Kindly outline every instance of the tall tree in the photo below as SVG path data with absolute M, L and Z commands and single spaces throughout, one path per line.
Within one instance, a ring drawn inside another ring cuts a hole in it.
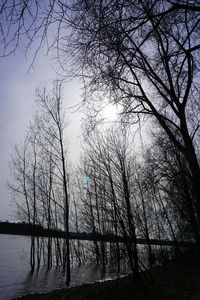
M 175 146 L 183 155 L 188 164 L 192 181 L 193 198 L 198 216 L 198 231 L 200 222 L 200 173 L 195 136 L 199 128 L 199 117 L 194 110 L 199 111 L 198 96 L 199 85 L 198 81 L 199 71 L 199 24 L 200 20 L 199 7 L 192 0 L 189 6 L 186 1 L 173 3 L 169 1 L 134 1 L 134 3 L 122 0 L 109 2 L 105 1 L 92 1 L 88 5 L 87 1 L 78 1 L 76 16 L 74 23 L 75 32 L 71 37 L 75 55 L 79 66 L 81 66 L 86 79 L 88 91 L 94 95 L 102 91 L 113 101 L 123 105 L 125 114 L 130 122 L 140 122 L 143 116 L 151 117 L 157 120 Z M 197 241 L 200 247 L 199 237 Z
M 132 156 L 127 127 L 122 130 L 118 128 L 117 130 L 111 129 L 104 134 L 100 132 L 96 131 L 86 144 L 85 163 L 87 167 L 87 173 L 90 177 L 89 194 L 89 206 L 90 210 L 88 213 L 92 221 L 92 227 L 97 231 L 101 233 L 106 229 L 106 233 L 110 233 L 115 235 L 117 239 L 120 234 L 124 237 L 126 250 L 130 266 L 133 274 L 138 274 L 139 268 L 138 254 L 136 238 L 136 229 L 134 217 L 133 188 L 132 182 L 133 178 L 132 163 Z M 119 244 L 116 243 L 117 258 L 120 260 L 120 253 Z M 107 230 L 105 224 L 106 219 L 109 224 Z M 104 210 L 102 215 L 99 210 Z M 118 269 L 120 267 L 118 263 Z
M 66 149 L 64 139 L 65 139 L 64 134 L 65 123 L 64 114 L 62 106 L 62 82 L 55 80 L 53 89 L 51 93 L 48 93 L 46 89 L 38 90 L 37 95 L 37 102 L 42 113 L 43 119 L 41 117 L 38 125 L 41 131 L 43 131 L 45 138 L 51 145 L 53 149 L 53 154 L 57 161 L 56 166 L 60 174 L 62 185 L 63 191 L 64 219 L 64 228 L 66 232 L 66 251 L 67 267 L 67 271 L 66 284 L 69 285 L 70 281 L 70 255 L 69 232 L 69 204 L 68 181 L 67 165 L 66 156 Z M 56 140 L 56 144 L 52 144 L 52 140 Z
M 125 114 L 135 122 L 141 120 L 141 116 L 151 116 L 157 120 L 177 149 L 182 152 L 189 166 L 192 179 L 193 197 L 196 202 L 196 209 L 198 217 L 198 224 L 200 224 L 200 170 L 195 147 L 195 136 L 199 128 L 199 114 L 194 114 L 194 109 L 199 111 L 198 96 L 199 85 L 198 81 L 199 71 L 199 52 L 200 48 L 199 39 L 200 8 L 199 3 L 195 1 L 141 0 L 128 1 L 124 0 L 110 1 L 98 1 L 75 0 L 68 2 L 56 0 L 38 3 L 38 1 L 4 1 L 1 6 L 0 14 L 1 18 L 1 40 L 5 48 L 4 54 L 14 52 L 20 40 L 21 35 L 26 35 L 28 39 L 28 46 L 32 43 L 35 37 L 39 38 L 38 48 L 47 40 L 49 46 L 56 49 L 63 68 L 69 57 L 73 62 L 74 70 L 83 76 L 89 91 L 94 95 L 94 92 L 108 94 L 110 99 L 123 105 Z M 53 25 L 54 37 L 49 36 Z
M 65 116 L 62 104 L 62 83 L 56 80 L 52 91 L 48 93 L 47 89 L 37 90 L 37 110 L 35 115 L 34 122 L 30 124 L 27 137 L 23 146 L 15 146 L 15 154 L 13 157 L 11 166 L 13 170 L 13 181 L 10 186 L 14 192 L 23 196 L 22 202 L 16 201 L 21 216 L 23 221 L 27 221 L 35 226 L 39 224 L 49 229 L 56 228 L 66 230 L 66 236 L 64 248 L 64 257 L 62 262 L 66 261 L 67 274 L 66 283 L 68 286 L 70 282 L 70 255 L 69 232 L 69 202 L 67 158 L 67 150 L 65 142 Z M 47 262 L 49 269 L 52 265 L 53 253 L 52 238 L 48 236 L 47 247 Z M 33 235 L 32 251 L 31 256 L 33 263 L 30 264 L 35 266 L 35 237 Z M 60 251 L 59 241 L 57 239 L 57 249 Z

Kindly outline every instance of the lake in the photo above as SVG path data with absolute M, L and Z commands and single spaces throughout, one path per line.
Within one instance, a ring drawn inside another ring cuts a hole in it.
M 65 277 L 61 269 L 54 267 L 48 272 L 45 268 L 41 267 L 39 271 L 35 271 L 32 275 L 30 272 L 29 260 L 30 242 L 30 237 L 12 235 L 0 234 L 0 300 L 9 300 L 24 295 L 36 292 L 45 292 L 64 287 L 65 285 Z M 71 274 L 72 279 L 70 284 L 73 286 L 82 284 L 88 282 L 92 282 L 116 277 L 115 270 L 109 269 L 106 271 L 106 275 L 101 273 L 100 269 L 95 268 L 90 265 L 83 265 L 79 268 L 77 267 L 72 269 Z M 126 269 L 121 274 L 127 274 Z

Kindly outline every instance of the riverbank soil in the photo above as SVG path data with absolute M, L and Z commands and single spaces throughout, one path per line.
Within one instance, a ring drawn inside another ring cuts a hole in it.
M 193 261 L 189 260 L 182 262 L 169 262 L 162 266 L 155 267 L 146 273 L 143 273 L 140 280 L 135 279 L 130 276 L 115 280 L 92 284 L 86 284 L 82 286 L 54 291 L 51 293 L 30 295 L 20 298 L 24 300 L 73 300 L 130 300 L 200 300 L 200 261 Z M 149 281 L 152 276 L 153 282 Z M 149 280 L 146 280 L 148 276 Z

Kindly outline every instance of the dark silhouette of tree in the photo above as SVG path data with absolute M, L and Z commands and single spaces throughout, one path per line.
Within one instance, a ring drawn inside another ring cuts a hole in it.
M 84 205 L 80 210 L 81 226 L 92 232 L 94 236 L 108 232 L 115 235 L 116 243 L 113 248 L 117 252 L 118 270 L 123 249 L 117 240 L 119 233 L 124 237 L 127 257 L 133 273 L 138 273 L 140 267 L 136 235 L 142 233 L 147 241 L 149 260 L 153 264 L 153 255 L 150 240 L 153 236 L 159 239 L 166 237 L 173 238 L 179 252 L 178 240 L 193 236 L 200 250 L 200 169 L 198 157 L 199 117 L 199 59 L 200 5 L 194 1 L 143 0 L 91 1 L 84 0 L 60 1 L 39 1 L 3 1 L 0 7 L 0 21 L 1 43 L 4 47 L 2 55 L 8 55 L 15 52 L 22 38 L 27 41 L 26 48 L 27 52 L 32 44 L 36 42 L 35 58 L 43 43 L 47 44 L 48 50 L 56 50 L 59 62 L 66 75 L 81 77 L 84 83 L 86 103 L 98 113 L 97 105 L 106 99 L 111 102 L 120 104 L 123 109 L 123 121 L 141 126 L 144 120 L 162 128 L 164 139 L 157 130 L 157 138 L 153 151 L 149 151 L 139 171 L 135 169 L 133 154 L 130 150 L 126 129 L 121 127 L 123 133 L 114 131 L 106 135 L 98 133 L 89 141 L 82 167 L 82 174 L 86 175 L 85 192 L 79 181 L 79 194 Z M 13 185 L 12 190 L 23 196 L 25 205 L 19 205 L 20 213 L 29 223 L 47 225 L 47 228 L 63 226 L 67 234 L 62 257 L 60 240 L 56 239 L 57 260 L 67 264 L 67 286 L 70 280 L 69 213 L 69 196 L 68 173 L 63 133 L 64 129 L 61 95 L 61 85 L 58 81 L 54 87 L 53 93 L 49 94 L 46 89 L 38 91 L 37 100 L 41 112 L 36 118 L 37 125 L 31 126 L 31 133 L 21 151 L 17 147 L 13 165 L 17 186 Z M 94 238 L 93 245 L 97 263 L 102 262 L 104 269 L 107 260 L 105 243 Z M 50 236 L 47 243 L 48 253 L 48 266 L 52 265 L 52 240 Z M 76 230 L 79 235 L 77 199 L 74 199 L 74 217 Z M 33 237 L 32 248 L 32 266 L 35 266 L 35 237 Z M 80 263 L 80 242 L 74 249 Z M 36 249 L 40 251 L 39 241 Z
M 157 192 L 159 190 L 158 197 L 159 195 L 158 203 L 165 209 L 163 202 L 167 204 L 166 210 L 172 210 L 173 219 L 168 217 L 165 210 L 165 213 L 171 228 L 172 235 L 175 236 L 173 232 L 172 227 L 176 228 L 176 235 L 182 236 L 182 239 L 194 238 L 197 242 L 199 238 L 198 223 L 198 219 L 195 210 L 195 199 L 193 198 L 192 191 L 191 177 L 188 164 L 184 159 L 183 155 L 173 144 L 167 137 L 162 130 L 154 137 L 154 141 L 152 149 L 146 153 L 146 170 L 150 169 L 151 170 L 147 176 L 149 178 L 151 187 L 156 185 Z
M 84 201 L 84 207 L 87 212 L 85 213 L 92 232 L 100 234 L 111 233 L 115 235 L 117 240 L 119 234 L 124 237 L 126 251 L 130 267 L 133 274 L 137 274 L 139 270 L 138 254 L 136 238 L 136 227 L 134 218 L 133 189 L 132 181 L 133 177 L 132 166 L 132 158 L 130 148 L 130 143 L 127 129 L 121 130 L 119 127 L 118 130 L 111 130 L 104 134 L 97 132 L 87 141 L 84 162 L 83 174 L 86 174 L 90 177 L 86 187 L 87 191 Z M 118 270 L 120 270 L 120 247 L 118 242 L 116 242 L 116 247 Z M 96 256 L 100 256 L 98 244 L 95 244 Z M 101 243 L 101 249 L 102 257 L 104 257 L 104 249 Z
M 27 48 L 34 40 L 38 38 L 38 50 L 46 41 L 50 48 L 56 49 L 63 69 L 65 69 L 65 62 L 71 60 L 75 74 L 82 74 L 88 94 L 109 96 L 110 101 L 120 102 L 124 109 L 124 113 L 129 122 L 140 122 L 144 116 L 155 118 L 162 127 L 174 145 L 184 156 L 188 164 L 192 180 L 192 192 L 198 217 L 198 223 L 200 223 L 200 170 L 197 157 L 195 137 L 199 128 L 199 115 L 193 112 L 199 111 L 199 85 L 198 81 L 199 71 L 199 19 L 200 7 L 196 1 L 174 1 L 162 0 L 150 1 L 136 0 L 130 3 L 124 0 L 108 2 L 104 1 L 96 1 L 76 0 L 68 3 L 56 0 L 39 3 L 35 1 L 4 1 L 1 6 L 1 39 L 4 46 L 4 55 L 14 52 L 17 47 L 22 36 L 26 36 L 28 40 Z M 55 33 L 54 37 L 50 37 L 50 32 L 53 28 Z
M 43 118 L 44 119 L 40 118 L 39 128 L 45 132 L 45 136 L 48 141 L 54 149 L 54 153 L 53 156 L 57 155 L 56 156 L 58 164 L 57 166 L 60 173 L 60 178 L 62 183 L 63 193 L 64 219 L 64 227 L 66 234 L 66 251 L 67 269 L 67 273 L 66 284 L 69 285 L 70 281 L 70 255 L 69 232 L 69 199 L 68 186 L 66 153 L 66 149 L 64 141 L 64 131 L 65 123 L 63 110 L 62 105 L 62 82 L 56 81 L 53 88 L 52 93 L 48 93 L 45 88 L 43 91 L 38 91 L 37 96 L 37 101 L 40 108 L 43 114 Z M 50 142 L 55 139 L 57 141 L 56 145 Z M 50 185 L 52 185 L 52 181 L 50 178 Z
M 74 51 L 77 55 L 77 60 L 87 75 L 88 91 L 93 93 L 101 91 L 107 94 L 112 101 L 119 102 L 124 106 L 124 112 L 130 122 L 139 122 L 143 116 L 155 118 L 162 127 L 175 146 L 184 156 L 188 163 L 192 177 L 193 195 L 196 202 L 196 209 L 200 221 L 200 194 L 199 185 L 200 171 L 195 146 L 194 138 L 199 126 L 199 120 L 194 113 L 195 108 L 199 111 L 198 98 L 198 52 L 199 48 L 197 40 L 199 24 L 199 11 L 188 9 L 169 9 L 170 4 L 166 1 L 154 1 L 135 1 L 134 4 L 121 1 L 109 3 L 105 1 L 88 3 L 79 0 L 79 8 L 77 8 L 76 22 L 74 26 L 76 33 L 72 36 L 73 46 L 76 46 Z
M 64 129 L 66 125 L 64 111 L 62 105 L 62 82 L 56 81 L 51 92 L 49 92 L 45 89 L 37 91 L 36 95 L 37 109 L 34 120 L 29 126 L 27 136 L 23 145 L 16 146 L 10 166 L 13 175 L 9 187 L 17 197 L 15 202 L 20 219 L 34 226 L 41 225 L 48 231 L 54 229 L 64 229 L 66 234 L 63 246 L 63 254 L 61 257 L 61 244 L 58 237 L 55 242 L 57 251 L 56 254 L 58 262 L 62 263 L 67 269 L 66 285 L 70 284 L 70 255 L 69 232 L 69 203 L 67 157 L 67 149 L 65 143 Z M 37 248 L 37 263 L 39 268 L 40 262 L 40 254 L 44 244 L 43 239 L 40 244 L 38 237 L 36 246 L 36 238 L 33 231 L 31 251 L 31 266 L 34 270 L 35 262 L 35 253 Z M 48 234 L 47 241 L 47 267 L 51 268 L 53 261 L 53 242 L 52 237 Z M 45 250 L 44 253 L 44 260 L 46 260 Z

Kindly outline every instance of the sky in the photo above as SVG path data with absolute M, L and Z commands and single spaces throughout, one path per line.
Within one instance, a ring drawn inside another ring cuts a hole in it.
M 48 87 L 51 89 L 52 83 L 57 77 L 55 69 L 55 61 L 40 51 L 34 63 L 34 68 L 30 68 L 32 61 L 32 55 L 29 60 L 25 56 L 24 51 L 18 49 L 15 54 L 7 57 L 0 57 L 0 221 L 16 221 L 15 216 L 15 211 L 11 199 L 11 194 L 7 186 L 10 175 L 9 163 L 15 144 L 23 142 L 28 125 L 31 120 L 35 110 L 35 105 L 34 96 L 36 88 Z M 79 159 L 81 151 L 81 120 L 83 116 L 81 111 L 71 107 L 81 102 L 81 95 L 82 91 L 80 83 L 77 78 L 64 84 L 63 103 L 66 113 L 66 118 L 69 124 L 66 131 L 67 135 L 66 138 L 68 149 L 69 161 L 75 164 Z M 117 109 L 111 105 L 107 105 L 100 116 L 109 122 L 115 120 L 117 115 Z
M 12 221 L 16 221 L 15 216 L 15 211 L 12 205 L 10 192 L 7 187 L 7 183 L 10 175 L 9 164 L 14 145 L 23 142 L 28 125 L 31 120 L 35 110 L 34 94 L 36 88 L 48 87 L 51 88 L 53 80 L 57 78 L 55 70 L 59 71 L 56 65 L 56 61 L 49 56 L 45 55 L 42 49 L 37 55 L 33 68 L 30 68 L 32 62 L 32 58 L 34 54 L 34 50 L 28 52 L 28 60 L 22 48 L 17 48 L 15 55 L 4 57 L 0 57 L 0 220 L 3 221 L 7 220 Z M 81 149 L 81 119 L 83 114 L 75 109 L 70 107 L 74 106 L 81 102 L 81 95 L 82 91 L 80 83 L 77 78 L 65 84 L 63 95 L 63 104 L 66 109 L 66 117 L 68 122 L 67 133 L 67 140 L 69 157 L 69 161 L 76 163 L 80 155 Z M 106 124 L 115 121 L 121 108 L 111 105 L 106 105 L 103 112 L 99 116 L 104 119 Z
M 31 63 L 31 59 L 27 60 L 25 57 L 24 52 L 19 49 L 15 55 L 0 58 L 0 220 L 5 221 L 5 220 L 14 221 L 14 211 L 12 207 L 10 193 L 6 186 L 9 178 L 9 161 L 15 144 L 23 141 L 27 127 L 34 113 L 35 106 L 34 99 L 35 88 L 45 86 L 50 87 L 53 80 L 57 78 L 57 74 L 55 73 L 52 59 L 46 56 L 42 52 L 38 55 L 34 64 L 34 69 L 29 70 Z M 80 151 L 80 136 L 81 112 L 74 112 L 74 109 L 66 109 L 66 116 L 69 121 L 69 124 L 67 128 L 67 142 L 69 145 L 69 159 L 74 162 L 78 159 Z M 67 108 L 75 105 L 81 101 L 81 93 L 79 81 L 75 79 L 74 80 L 64 85 L 63 102 L 65 108 Z

